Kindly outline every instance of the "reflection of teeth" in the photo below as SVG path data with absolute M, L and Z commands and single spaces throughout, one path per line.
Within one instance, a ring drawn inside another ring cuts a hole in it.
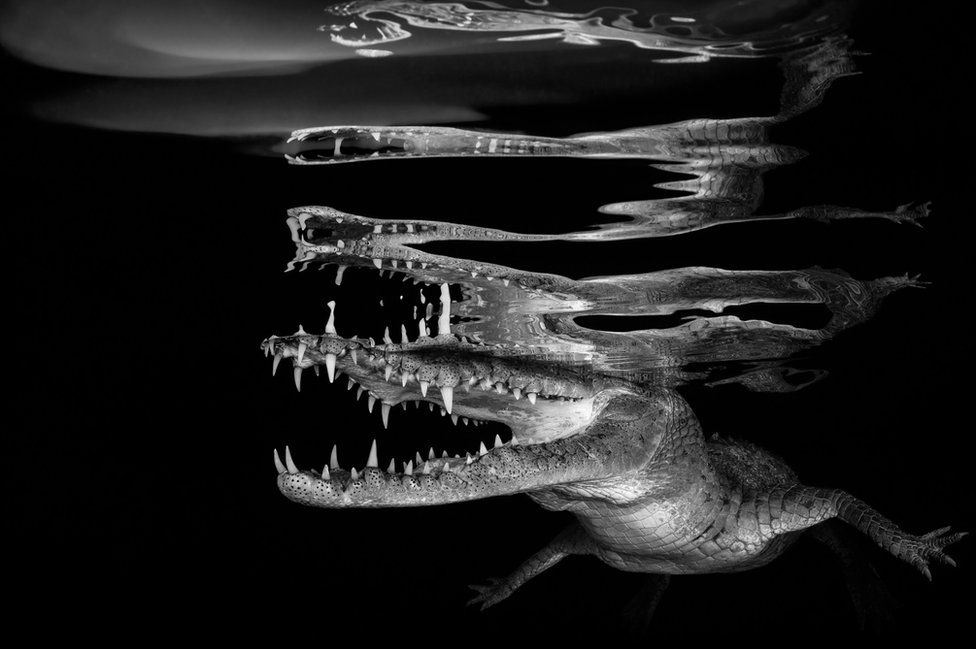
M 325 356 L 325 360 L 328 377 L 330 383 L 334 382 L 335 374 L 336 359 L 336 355 L 328 352 Z

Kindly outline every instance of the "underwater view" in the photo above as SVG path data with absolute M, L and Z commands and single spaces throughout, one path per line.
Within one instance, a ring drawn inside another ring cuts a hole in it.
M 962 21 L 931 8 L 827 0 L 647 0 L 608 5 L 577 0 L 262 2 L 254 0 L 12 0 L 0 4 L 0 48 L 6 85 L 8 240 L 16 252 L 13 309 L 27 344 L 17 345 L 9 528 L 18 619 L 35 618 L 38 636 L 129 638 L 255 639 L 268 632 L 287 641 L 565 643 L 727 638 L 959 633 L 971 606 L 973 507 L 968 405 L 974 338 L 967 310 L 973 252 L 964 162 L 969 146 Z

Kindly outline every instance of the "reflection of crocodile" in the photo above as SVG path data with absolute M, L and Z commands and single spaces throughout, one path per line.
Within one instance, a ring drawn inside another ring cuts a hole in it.
M 298 334 L 267 339 L 262 348 L 274 357 L 274 368 L 286 357 L 291 359 L 299 388 L 303 369 L 325 366 L 330 380 L 342 372 L 374 401 L 380 400 L 385 422 L 393 405 L 426 400 L 453 417 L 504 423 L 512 432 L 508 443 L 497 435 L 490 451 L 483 442 L 478 452 L 465 458 L 430 455 L 398 465 L 394 458 L 383 471 L 375 441 L 363 469 L 341 469 L 336 449 L 322 472 L 298 470 L 286 448 L 284 464 L 275 451 L 279 490 L 293 501 L 320 507 L 395 507 L 443 504 L 524 492 L 545 508 L 572 512 L 578 522 L 507 577 L 479 590 L 476 600 L 486 607 L 504 599 L 524 582 L 570 554 L 593 554 L 609 565 L 626 571 L 673 574 L 741 571 L 762 565 L 779 555 L 802 530 L 836 516 L 865 533 L 886 550 L 929 576 L 928 562 L 954 563 L 941 549 L 964 536 L 944 528 L 919 536 L 905 533 L 866 504 L 841 490 L 805 487 L 781 461 L 749 443 L 713 439 L 707 442 L 693 412 L 674 390 L 648 387 L 500 347 L 473 344 L 450 333 L 450 290 L 444 284 L 436 336 L 430 336 L 422 323 L 417 341 L 385 342 L 339 337 L 332 317 L 323 335 Z
M 680 61 L 701 62 L 713 57 L 754 57 L 796 48 L 808 41 L 833 32 L 850 10 L 842 2 L 827 2 L 815 4 L 765 1 L 696 3 L 695 7 L 684 6 L 676 13 L 667 12 L 659 5 L 648 8 L 655 13 L 635 8 L 589 6 L 585 13 L 560 10 L 546 0 L 513 6 L 486 0 L 443 2 L 419 2 L 411 0 L 354 0 L 333 5 L 326 10 L 340 20 L 320 27 L 338 44 L 356 48 L 383 45 L 409 38 L 413 34 L 400 23 L 421 29 L 496 34 L 499 41 L 511 42 L 556 39 L 571 45 L 596 45 L 606 42 L 626 42 L 639 48 L 686 54 Z

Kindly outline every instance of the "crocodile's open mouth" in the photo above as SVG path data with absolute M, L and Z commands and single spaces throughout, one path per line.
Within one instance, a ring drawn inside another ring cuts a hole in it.
M 358 488 L 361 482 L 375 486 L 396 479 L 401 484 L 427 480 L 462 479 L 465 469 L 484 457 L 515 445 L 535 445 L 578 434 L 598 415 L 612 394 L 621 392 L 619 384 L 609 386 L 584 369 L 542 360 L 523 349 L 477 344 L 451 333 L 451 286 L 440 284 L 438 306 L 424 296 L 438 290 L 438 286 L 424 285 L 419 293 L 415 340 L 408 335 L 406 323 L 392 335 L 387 327 L 381 343 L 369 338 L 339 336 L 335 322 L 336 302 L 330 302 L 330 317 L 323 334 L 310 334 L 300 327 L 293 335 L 268 337 L 260 347 L 272 360 L 272 371 L 276 374 L 283 359 L 289 359 L 295 384 L 300 391 L 307 369 L 333 382 L 344 378 L 356 401 L 364 398 L 370 413 L 378 408 L 384 429 L 390 425 L 391 413 L 399 406 L 405 411 L 429 407 L 457 426 L 484 427 L 476 449 L 431 448 L 408 458 L 389 458 L 386 473 L 380 472 L 380 457 L 375 442 L 363 468 L 343 469 L 339 463 L 340 450 L 333 447 L 332 455 L 321 471 L 298 471 L 288 450 L 283 463 L 276 450 L 275 463 L 282 478 L 278 484 L 288 497 L 306 502 L 311 491 L 329 490 L 337 498 Z

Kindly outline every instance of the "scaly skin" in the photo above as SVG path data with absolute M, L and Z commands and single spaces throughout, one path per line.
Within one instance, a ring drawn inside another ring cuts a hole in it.
M 480 588 L 475 601 L 487 607 L 505 598 L 526 581 L 571 554 L 591 554 L 620 570 L 664 574 L 687 574 L 740 571 L 766 564 L 786 549 L 800 531 L 837 516 L 865 533 L 884 549 L 929 576 L 929 561 L 954 564 L 941 549 L 964 536 L 944 528 L 919 536 L 906 533 L 863 502 L 842 491 L 804 486 L 782 462 L 753 445 L 706 438 L 688 404 L 672 389 L 648 388 L 508 354 L 504 349 L 473 345 L 455 338 L 446 332 L 414 342 L 376 344 L 333 334 L 275 337 L 262 344 L 267 354 L 293 359 L 298 385 L 303 368 L 325 365 L 331 378 L 342 372 L 387 406 L 410 400 L 428 400 L 459 416 L 502 421 L 511 426 L 514 441 L 463 459 L 434 458 L 417 467 L 379 469 L 375 445 L 363 471 L 341 469 L 335 459 L 322 472 L 298 470 L 287 451 L 285 464 L 276 457 L 279 490 L 292 501 L 325 508 L 421 506 L 460 502 L 524 492 L 546 509 L 571 511 L 579 522 L 506 578 Z M 567 415 L 554 425 L 561 411 Z

